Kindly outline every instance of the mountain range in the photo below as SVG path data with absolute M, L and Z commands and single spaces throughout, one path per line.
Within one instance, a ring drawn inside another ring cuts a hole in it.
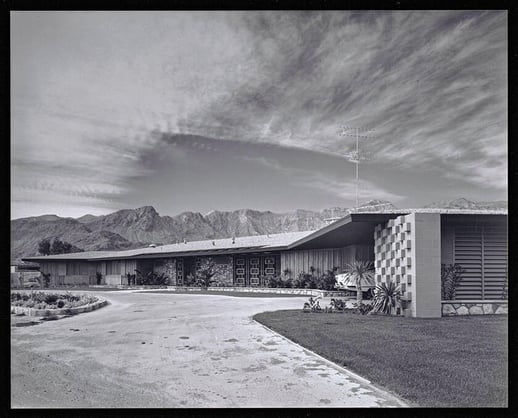
M 291 212 L 281 213 L 243 209 L 232 211 L 212 211 L 204 215 L 198 212 L 184 212 L 175 216 L 160 216 L 151 205 L 135 209 L 123 209 L 110 214 L 101 216 L 85 215 L 77 219 L 48 215 L 11 220 L 11 260 L 38 254 L 38 243 L 43 239 L 61 239 L 87 251 L 100 250 L 122 250 L 142 247 L 151 244 L 167 244 L 185 240 L 189 241 L 237 236 L 258 235 L 307 230 L 316 230 L 326 225 L 326 220 L 342 217 L 350 213 L 350 209 L 337 207 L 316 211 L 298 209 Z M 507 201 L 491 202 L 473 202 L 463 198 L 448 202 L 435 202 L 425 206 L 426 208 L 507 209 Z M 398 209 L 388 201 L 373 200 L 362 206 L 363 210 Z

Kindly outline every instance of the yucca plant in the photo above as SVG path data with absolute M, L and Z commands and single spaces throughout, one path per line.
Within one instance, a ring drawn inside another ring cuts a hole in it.
M 367 286 L 371 287 L 374 286 L 374 272 L 373 263 L 369 261 L 355 261 L 352 263 L 346 265 L 344 273 L 345 279 L 340 285 L 344 288 L 348 286 L 355 286 L 357 291 L 357 300 L 358 306 L 362 304 L 363 297 L 362 286 Z
M 402 293 L 399 286 L 392 281 L 387 284 L 383 282 L 377 285 L 374 293 L 373 312 L 378 312 L 383 313 L 388 315 L 397 314 L 398 309 L 401 309 L 401 301 Z

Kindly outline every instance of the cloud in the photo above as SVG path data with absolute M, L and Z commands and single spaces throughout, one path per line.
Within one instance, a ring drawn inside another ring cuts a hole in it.
M 458 155 L 457 163 L 448 167 L 448 174 L 484 186 L 488 185 L 486 176 L 470 176 L 464 166 L 487 164 L 484 145 L 486 128 L 489 124 L 500 123 L 490 134 L 501 158 L 507 157 L 503 147 L 506 135 L 506 21 L 505 12 L 406 12 L 374 13 L 363 14 L 335 13 L 287 13 L 280 16 L 263 13 L 245 19 L 244 27 L 253 34 L 253 58 L 244 54 L 245 59 L 262 61 L 257 75 L 242 86 L 237 84 L 230 99 L 217 101 L 203 116 L 210 130 L 201 133 L 258 141 L 268 141 L 283 145 L 332 153 L 352 151 L 353 143 L 337 136 L 341 124 L 375 127 L 378 138 L 364 144 L 368 151 L 376 150 L 376 159 L 415 168 L 438 165 L 448 155 Z M 483 152 L 474 162 L 469 157 L 475 149 Z M 503 187 L 495 176 L 490 186 Z
M 261 164 L 276 171 L 281 175 L 292 178 L 293 184 L 320 191 L 346 201 L 351 201 L 355 199 L 356 193 L 356 181 L 348 179 L 340 179 L 335 176 L 322 172 L 317 172 L 281 165 L 280 162 L 274 159 L 261 157 L 256 158 L 252 157 L 240 157 L 240 158 L 253 163 Z M 402 200 L 406 197 L 386 190 L 367 180 L 361 179 L 358 186 L 360 201 L 362 202 L 375 199 L 387 200 L 391 202 L 396 203 Z
M 103 194 L 116 207 L 123 201 L 132 180 L 153 174 L 153 158 L 160 158 L 161 134 L 184 134 L 244 143 L 269 145 L 344 156 L 354 149 L 354 139 L 338 136 L 341 125 L 376 127 L 375 139 L 362 141 L 362 149 L 373 156 L 373 164 L 389 164 L 416 171 L 427 170 L 442 178 L 454 178 L 478 187 L 506 191 L 507 151 L 507 12 L 503 11 L 253 12 L 59 12 L 12 12 L 11 33 L 13 199 L 21 199 L 19 189 L 51 190 L 88 195 Z M 321 174 L 335 190 L 348 188 L 323 170 Z M 191 144 L 200 149 L 218 148 L 218 142 Z M 315 172 L 313 184 L 326 188 Z M 185 151 L 178 150 L 177 158 L 185 158 Z

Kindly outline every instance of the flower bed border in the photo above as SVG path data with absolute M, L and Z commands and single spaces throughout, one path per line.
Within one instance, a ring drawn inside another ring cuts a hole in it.
M 76 307 L 68 308 L 46 309 L 37 309 L 28 307 L 16 306 L 11 305 L 11 313 L 18 314 L 22 313 L 28 316 L 38 316 L 59 315 L 76 314 L 93 311 L 105 306 L 109 303 L 105 298 L 95 295 L 99 299 L 96 302 Z

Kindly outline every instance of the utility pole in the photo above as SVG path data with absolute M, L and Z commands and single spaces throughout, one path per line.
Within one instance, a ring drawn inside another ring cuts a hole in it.
M 350 153 L 346 154 L 350 162 L 354 162 L 356 165 L 356 204 L 355 208 L 358 209 L 359 205 L 359 166 L 361 160 L 366 160 L 366 157 L 360 156 L 359 147 L 359 139 L 370 138 L 376 138 L 372 136 L 363 135 L 364 133 L 373 132 L 374 129 L 361 128 L 357 127 L 343 126 L 341 131 L 339 135 L 344 136 L 354 137 L 356 140 L 356 148 L 355 152 Z

